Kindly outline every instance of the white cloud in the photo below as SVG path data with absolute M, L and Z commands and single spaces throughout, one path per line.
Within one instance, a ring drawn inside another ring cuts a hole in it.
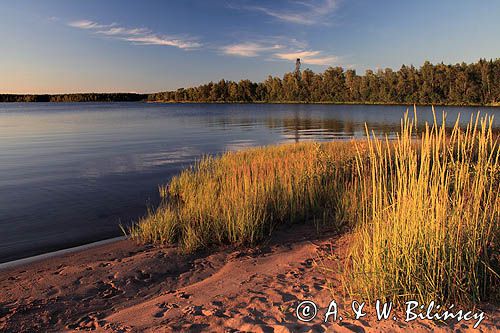
M 89 29 L 99 29 L 108 28 L 112 27 L 116 25 L 115 23 L 109 25 L 105 25 L 99 24 L 95 22 L 87 20 L 76 20 L 78 21 L 73 21 L 67 24 L 70 26 L 75 28 L 91 30 Z
M 121 27 L 111 27 L 108 29 L 101 30 L 95 31 L 98 33 L 110 36 L 119 35 L 139 35 L 150 34 L 151 32 L 150 30 L 143 28 L 138 28 L 128 29 Z
M 334 12 L 337 8 L 337 4 L 338 0 L 321 0 L 319 1 L 304 2 L 298 1 L 292 2 L 295 8 L 287 10 L 276 9 L 260 6 L 244 6 L 243 9 L 260 12 L 279 20 L 291 23 L 306 25 L 322 24 L 325 23 L 324 19 Z
M 71 21 L 67 24 L 72 27 L 85 30 L 89 30 L 96 34 L 104 35 L 108 37 L 122 40 L 130 42 L 136 45 L 149 45 L 170 46 L 182 49 L 192 49 L 202 47 L 201 43 L 189 38 L 184 39 L 176 37 L 161 35 L 157 34 L 146 28 L 128 28 L 120 26 L 114 23 L 108 25 L 86 20 Z
M 245 57 L 251 57 L 264 56 L 269 60 L 279 60 L 294 61 L 299 57 L 304 64 L 319 65 L 332 65 L 339 62 L 339 57 L 325 53 L 319 50 L 307 50 L 307 43 L 298 41 L 295 39 L 288 39 L 278 36 L 271 36 L 258 39 L 250 40 L 219 47 L 219 51 L 223 54 L 227 55 Z
M 333 55 L 326 54 L 318 50 L 307 50 L 307 43 L 281 36 L 262 36 L 258 38 L 215 47 L 221 54 L 244 57 L 252 57 L 265 56 L 270 59 L 293 61 L 299 57 L 304 64 L 319 65 L 331 65 L 338 62 L 339 58 Z M 115 23 L 109 24 L 103 24 L 88 20 L 80 20 L 67 23 L 69 26 L 91 32 L 94 34 L 109 38 L 121 40 L 137 45 L 148 45 L 169 46 L 187 50 L 200 48 L 204 45 L 192 38 L 185 38 L 162 35 L 155 33 L 149 29 L 143 27 L 139 28 L 131 28 L 121 26 Z M 300 5 L 316 9 L 318 8 L 309 4 L 302 4 Z
M 282 53 L 275 53 L 274 55 L 278 58 L 286 60 L 295 60 L 296 58 L 300 58 L 313 57 L 319 55 L 320 51 L 298 51 L 300 52 Z
M 225 46 L 221 48 L 223 53 L 229 55 L 234 55 L 246 57 L 254 57 L 258 56 L 263 52 L 273 50 L 281 49 L 283 47 L 277 44 L 268 46 L 259 43 L 251 42 L 242 42 L 244 43 L 239 43 Z
M 339 58 L 333 55 L 322 55 L 322 51 L 299 51 L 297 52 L 279 53 L 275 53 L 272 55 L 278 59 L 293 61 L 300 57 L 302 63 L 316 65 L 332 65 L 338 62 Z
M 154 35 L 146 35 L 148 36 L 132 37 L 124 37 L 123 39 L 127 41 L 132 42 L 136 44 L 149 45 L 172 46 L 177 47 L 183 49 L 189 49 L 202 47 L 200 43 L 192 41 L 187 41 L 179 39 L 175 39 Z

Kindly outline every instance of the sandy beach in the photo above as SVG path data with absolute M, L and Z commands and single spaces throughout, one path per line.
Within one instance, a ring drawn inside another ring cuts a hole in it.
M 339 303 L 340 313 L 347 313 L 350 303 L 345 300 L 335 267 L 340 267 L 345 257 L 345 250 L 349 235 L 340 236 L 334 231 L 322 233 L 320 238 L 311 227 L 301 226 L 287 231 L 278 231 L 270 241 L 255 248 L 225 248 L 188 255 L 180 253 L 175 247 L 140 246 L 128 239 L 0 271 L 0 283 L 2 290 L 0 298 L 0 330 L 6 332 L 63 331 L 140 332 L 177 332 L 182 331 L 201 332 L 375 332 L 379 331 L 394 332 L 410 329 L 414 331 L 473 331 L 473 322 L 460 322 L 438 323 L 427 320 L 410 322 L 388 320 L 378 322 L 369 309 L 367 316 L 357 320 L 346 318 L 342 321 L 324 323 L 322 314 L 333 298 Z M 500 314 L 497 307 L 485 304 L 481 307 L 487 316 L 478 328 L 478 332 L 494 332 L 500 329 Z M 297 321 L 296 308 L 302 300 L 314 300 L 320 310 L 318 316 L 310 322 Z

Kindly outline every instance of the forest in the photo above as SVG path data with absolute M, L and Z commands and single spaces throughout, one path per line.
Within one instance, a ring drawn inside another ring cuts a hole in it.
M 57 94 L 53 95 L 45 94 L 38 95 L 30 94 L 0 94 L 0 102 L 132 102 L 145 100 L 149 96 L 146 94 L 124 93 L 75 93 L 73 94 Z
M 298 72 L 286 73 L 283 78 L 269 76 L 264 82 L 256 83 L 244 79 L 238 82 L 222 80 L 195 87 L 151 94 L 147 97 L 149 101 L 183 102 L 315 102 L 334 103 L 431 104 L 482 105 L 498 104 L 500 100 L 500 59 L 488 60 L 481 59 L 477 63 L 448 65 L 442 63 L 434 65 L 427 61 L 419 68 L 403 65 L 397 72 L 389 68 L 375 71 L 367 70 L 364 75 L 358 75 L 355 70 L 340 67 L 328 68 L 322 73 L 315 73 L 309 69 Z
M 433 64 L 427 61 L 419 68 L 404 65 L 397 71 L 389 68 L 376 70 L 366 70 L 364 75 L 358 75 L 354 69 L 345 69 L 341 67 L 330 67 L 321 73 L 316 73 L 309 69 L 286 73 L 282 78 L 270 76 L 263 82 L 256 83 L 249 80 L 234 81 L 222 80 L 205 84 L 199 86 L 149 94 L 117 93 L 100 94 L 94 93 L 50 95 L 0 95 L 0 102 L 96 102 L 127 101 L 219 103 L 336 103 L 425 104 L 473 105 L 500 105 L 500 59 L 492 60 L 481 59 L 477 62 L 469 64 L 461 63 L 452 65 L 443 63 Z

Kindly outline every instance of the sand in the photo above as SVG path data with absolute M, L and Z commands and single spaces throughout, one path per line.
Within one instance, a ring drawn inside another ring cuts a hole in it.
M 320 238 L 310 227 L 297 227 L 290 230 L 278 232 L 270 241 L 255 248 L 226 248 L 188 255 L 181 253 L 176 247 L 157 247 L 138 245 L 128 239 L 0 271 L 0 332 L 94 331 L 99 332 L 304 332 L 394 332 L 410 330 L 414 332 L 437 331 L 445 332 L 460 331 L 496 332 L 500 330 L 500 313 L 497 307 L 487 304 L 480 305 L 487 317 L 476 330 L 472 329 L 474 322 L 454 322 L 438 323 L 427 319 L 405 323 L 402 316 L 397 320 L 376 321 L 375 315 L 369 309 L 367 316 L 357 320 L 346 317 L 341 321 L 323 323 L 324 313 L 333 298 L 339 303 L 341 314 L 347 314 L 351 302 L 344 297 L 338 271 L 344 262 L 349 235 L 339 236 L 333 231 L 323 232 Z M 307 323 L 298 321 L 295 310 L 302 300 L 314 300 L 319 309 L 317 318 Z

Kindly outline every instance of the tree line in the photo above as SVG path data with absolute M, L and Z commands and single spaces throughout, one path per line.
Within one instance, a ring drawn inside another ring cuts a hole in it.
M 170 102 L 318 102 L 349 103 L 367 103 L 450 104 L 466 105 L 471 104 L 496 104 L 500 102 L 500 59 L 490 60 L 481 59 L 477 63 L 448 65 L 442 63 L 434 65 L 427 61 L 419 68 L 403 65 L 397 72 L 391 69 L 367 70 L 364 75 L 358 75 L 355 70 L 338 67 L 330 67 L 322 73 L 315 73 L 308 68 L 300 73 L 286 73 L 283 78 L 270 76 L 264 82 L 256 83 L 244 79 L 238 82 L 222 80 L 194 87 L 150 94 L 147 100 Z
M 270 102 L 299 102 L 312 103 L 316 102 L 333 103 L 442 104 L 470 105 L 477 104 L 500 104 L 500 59 L 491 60 L 481 59 L 477 62 L 469 64 L 464 63 L 449 65 L 441 63 L 433 64 L 427 61 L 419 68 L 404 65 L 397 71 L 390 69 L 368 70 L 361 76 L 355 70 L 332 66 L 321 73 L 315 73 L 309 69 L 298 72 L 285 73 L 282 78 L 270 76 L 263 82 L 256 83 L 249 80 L 233 81 L 222 80 L 205 84 L 199 86 L 149 94 L 117 93 L 99 94 L 95 93 L 46 95 L 0 95 L 0 102 L 100 102 L 123 101 L 184 102 L 242 102 L 247 103 Z
M 148 96 L 147 94 L 124 93 L 76 93 L 74 94 L 58 94 L 54 95 L 44 94 L 39 95 L 29 94 L 0 94 L 0 102 L 133 102 L 146 100 Z

